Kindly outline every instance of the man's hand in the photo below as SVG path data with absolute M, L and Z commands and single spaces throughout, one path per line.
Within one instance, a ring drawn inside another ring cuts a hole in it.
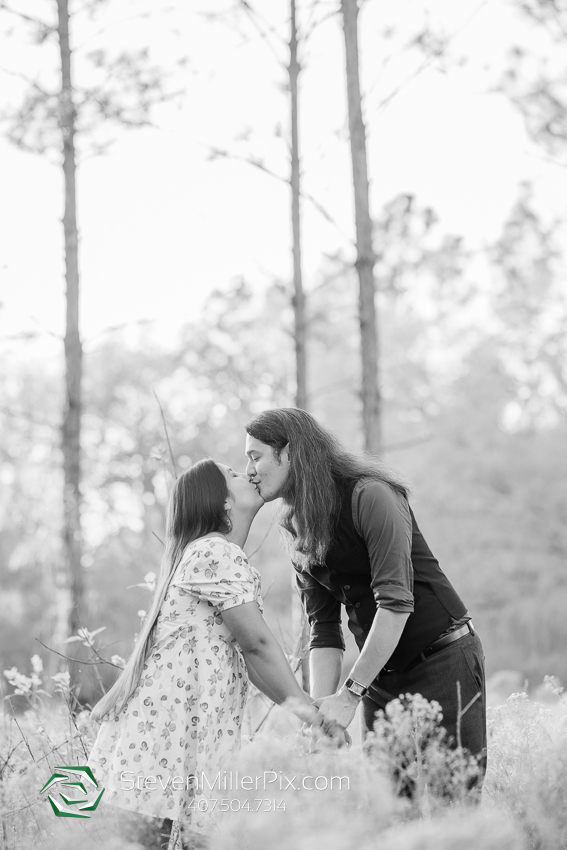
M 337 724 L 344 729 L 348 727 L 354 718 L 359 701 L 359 699 L 349 691 L 343 687 L 336 694 L 316 700 L 315 703 L 326 724 L 332 725 Z
M 350 747 L 353 742 L 347 730 L 335 723 L 329 723 L 325 721 L 319 715 L 319 722 L 311 724 L 304 723 L 301 730 L 302 735 L 310 738 L 310 746 L 309 750 L 311 753 L 320 752 L 319 745 L 322 739 L 330 739 L 339 747 L 345 746 Z

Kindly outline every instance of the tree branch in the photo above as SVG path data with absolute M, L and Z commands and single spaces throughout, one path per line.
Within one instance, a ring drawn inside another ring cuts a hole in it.
M 130 327 L 138 325 L 138 326 L 147 325 L 152 323 L 156 320 L 148 319 L 142 319 L 138 320 L 135 320 L 131 322 L 126 322 L 105 328 L 84 340 L 84 346 L 91 343 L 98 338 L 107 334 L 117 332 Z
M 287 66 L 280 58 L 268 39 L 267 31 L 273 36 L 280 45 L 287 49 L 287 42 L 281 38 L 273 26 L 256 10 L 245 0 L 238 0 L 239 4 L 243 9 L 251 22 L 270 49 L 280 67 L 287 71 Z M 263 29 L 261 24 L 258 19 L 263 21 L 267 29 Z
M 423 436 L 410 439 L 389 445 L 384 446 L 383 449 L 384 452 L 389 451 L 394 451 L 407 448 L 427 442 L 432 439 L 432 435 L 423 435 Z
M 37 82 L 21 72 L 13 71 L 4 67 L 0 66 L 0 71 L 8 75 L 21 79 L 46 98 L 52 98 L 56 93 L 45 91 Z
M 354 380 L 355 382 L 357 376 L 351 375 L 320 387 L 313 390 L 310 394 L 312 398 L 318 397 L 327 393 L 328 392 L 332 392 L 341 387 L 348 385 L 352 390 Z
M 169 451 L 175 479 L 177 479 L 178 475 L 177 468 L 171 444 L 168 430 L 162 406 L 156 392 L 154 390 L 153 392 L 159 407 L 167 441 Z
M 221 158 L 232 159 L 245 163 L 254 167 L 277 180 L 290 186 L 290 179 L 282 176 L 271 170 L 260 160 L 254 157 L 248 157 L 226 151 L 212 146 L 206 145 L 210 152 L 212 160 L 217 157 Z M 336 228 L 351 246 L 355 244 L 351 237 L 346 234 L 322 204 L 310 194 L 302 190 L 300 192 L 301 197 L 310 202 L 314 207 L 325 219 L 329 223 Z
M 432 53 L 419 65 L 417 69 L 406 78 L 399 84 L 386 96 L 379 102 L 376 111 L 373 115 L 380 115 L 391 101 L 397 96 L 402 89 L 411 82 L 425 70 L 439 54 L 437 53 Z M 444 39 L 443 46 L 443 52 L 455 39 L 470 23 L 488 2 L 488 0 L 482 0 L 479 4 L 465 20 L 465 21 L 452 31 L 452 33 Z
M 41 19 L 33 17 L 14 9 L 7 5 L 6 0 L 0 0 L 0 11 L 5 11 L 27 22 L 43 28 L 52 32 L 56 32 L 57 28 L 56 25 L 50 25 Z
M 335 9 L 327 13 L 321 18 L 317 20 L 314 19 L 309 21 L 307 25 L 303 30 L 301 36 L 301 40 L 303 44 L 306 44 L 316 30 L 321 26 L 328 21 L 338 17 L 340 14 L 340 8 L 338 5 Z M 317 4 L 315 3 L 313 9 Z
M 73 52 L 81 51 L 84 47 L 87 44 L 99 36 L 105 33 L 109 30 L 124 23 L 128 23 L 133 20 L 147 18 L 151 17 L 153 13 L 149 11 L 144 12 L 140 12 L 126 17 L 102 27 L 90 35 L 80 44 L 74 47 Z M 161 10 L 164 13 L 168 13 L 175 10 L 175 7 L 171 6 Z M 90 6 L 93 7 L 97 5 L 96 1 Z
M 122 670 L 122 668 L 99 655 L 95 648 L 91 645 L 88 646 L 90 647 L 100 659 L 100 661 L 92 661 L 75 658 L 63 654 L 48 646 L 36 637 L 35 640 L 37 641 L 48 650 L 67 660 L 83 665 L 83 664 L 90 665 L 100 666 L 101 662 L 114 667 L 117 669 Z

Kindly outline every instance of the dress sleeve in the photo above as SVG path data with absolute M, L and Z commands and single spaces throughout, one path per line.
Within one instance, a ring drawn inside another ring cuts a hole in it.
M 411 559 L 412 539 L 412 522 L 407 499 L 384 482 L 376 480 L 367 480 L 355 490 L 353 506 L 359 528 L 368 550 L 371 570 L 371 587 L 377 606 L 397 612 L 412 612 L 414 607 L 413 590 L 413 568 Z
M 309 649 L 329 647 L 345 650 L 345 644 L 342 631 L 341 620 L 341 603 L 330 594 L 327 589 L 314 579 L 309 573 L 299 570 L 296 566 L 296 582 L 300 593 L 302 604 L 310 625 L 310 632 Z
M 258 591 L 254 577 L 248 567 L 248 562 L 243 551 L 235 544 L 216 541 L 204 546 L 180 568 L 178 576 L 171 582 L 183 590 L 214 606 L 220 612 L 257 599 Z

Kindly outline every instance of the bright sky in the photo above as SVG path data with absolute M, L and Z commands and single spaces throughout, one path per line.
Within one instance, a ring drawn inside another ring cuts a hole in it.
M 184 92 L 178 107 L 162 107 L 157 114 L 158 129 L 120 132 L 108 155 L 87 159 L 78 171 L 78 197 L 81 238 L 82 333 L 87 340 L 115 325 L 150 320 L 159 339 L 168 340 L 182 321 L 196 317 L 207 293 L 242 275 L 256 285 L 291 277 L 289 187 L 237 160 L 208 160 L 208 145 L 258 157 L 281 176 L 288 176 L 286 146 L 275 130 L 288 131 L 288 103 L 280 84 L 286 79 L 270 47 L 243 20 L 240 33 L 231 28 L 228 13 L 219 21 L 207 20 L 198 10 L 226 10 L 230 1 L 136 0 L 135 9 L 173 7 L 171 14 L 138 21 L 128 14 L 130 0 L 113 0 L 107 5 L 118 23 L 106 33 L 92 36 L 99 28 L 86 20 L 74 34 L 75 45 L 90 37 L 88 48 L 149 42 L 160 62 L 187 55 L 190 67 L 174 81 Z M 361 15 L 361 61 L 367 123 L 373 212 L 399 192 L 413 193 L 420 204 L 434 206 L 446 231 L 461 234 L 475 247 L 497 238 L 523 179 L 534 179 L 543 215 L 564 214 L 567 172 L 548 162 L 527 137 L 521 117 L 503 94 L 491 93 L 508 50 L 515 41 L 542 46 L 513 5 L 503 0 L 433 0 L 427 4 L 431 25 L 451 36 L 450 54 L 469 60 L 441 71 L 435 62 L 416 75 L 423 58 L 396 48 L 425 17 L 425 4 L 416 0 L 367 0 Z M 0 150 L 0 339 L 31 329 L 62 334 L 64 303 L 61 173 L 47 158 L 24 152 L 1 140 Z M 354 231 L 346 117 L 343 43 L 337 16 L 321 25 L 310 42 L 301 82 L 301 139 L 305 189 L 329 210 L 338 227 L 328 224 L 306 201 L 303 207 L 304 270 L 307 289 L 318 281 L 324 253 L 348 248 Z M 52 48 L 20 45 L 21 25 L 0 42 L 2 76 L 1 103 L 17 100 L 20 82 L 4 70 L 21 70 L 34 77 L 47 74 L 56 56 Z M 273 0 L 269 7 L 275 27 L 286 36 L 287 1 Z M 386 42 L 380 33 L 392 22 L 398 30 L 398 37 Z M 33 10 L 53 8 L 52 0 L 34 1 Z M 399 86 L 399 92 L 383 110 L 379 103 Z M 322 2 L 318 15 L 336 5 Z M 304 23 L 308 4 L 299 2 Z M 385 68 L 382 59 L 393 52 Z

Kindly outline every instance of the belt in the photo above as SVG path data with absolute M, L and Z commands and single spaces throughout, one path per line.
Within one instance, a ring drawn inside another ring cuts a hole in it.
M 424 661 L 426 658 L 444 648 L 469 633 L 473 635 L 476 633 L 471 619 L 459 628 L 437 639 L 419 654 L 409 666 L 412 666 L 420 661 Z M 394 669 L 384 668 L 381 672 L 387 673 L 396 672 Z

